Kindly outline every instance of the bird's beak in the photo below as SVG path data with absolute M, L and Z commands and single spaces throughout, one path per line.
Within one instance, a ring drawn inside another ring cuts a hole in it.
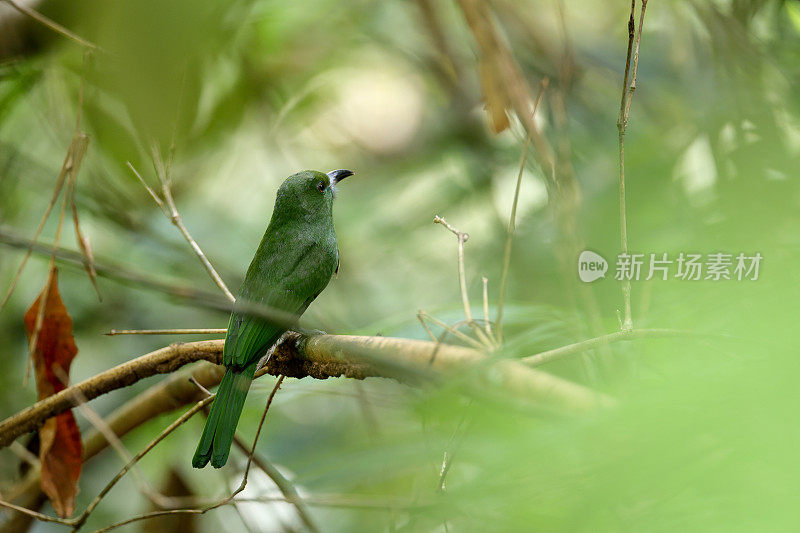
M 354 175 L 352 171 L 344 169 L 340 169 L 338 170 L 334 170 L 326 173 L 332 185 L 334 185 L 341 181 L 347 177 Z

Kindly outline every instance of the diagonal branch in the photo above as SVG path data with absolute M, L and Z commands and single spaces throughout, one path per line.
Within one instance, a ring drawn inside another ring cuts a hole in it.
M 21 3 L 11 0 L 1 0 L 3 1 L 21 13 L 27 16 L 46 27 L 62 35 L 91 50 L 102 50 L 97 45 L 81 37 L 54 21 Z
M 236 299 L 224 282 L 204 253 L 198 244 L 191 235 L 185 226 L 175 204 L 171 189 L 171 179 L 168 173 L 168 167 L 165 165 L 160 152 L 156 143 L 154 142 L 151 148 L 151 153 L 161 185 L 163 198 L 163 205 L 160 205 L 171 222 L 176 226 L 193 250 L 214 282 L 231 302 L 234 302 Z M 151 190 L 151 195 L 155 196 Z
M 281 343 L 258 375 L 267 373 L 300 378 L 309 376 L 319 379 L 331 377 L 345 377 L 360 379 L 370 376 L 387 377 L 411 382 L 468 369 L 477 364 L 492 363 L 491 382 L 502 384 L 510 394 L 516 394 L 531 401 L 569 410 L 584 410 L 611 403 L 610 399 L 571 382 L 529 368 L 518 362 L 510 360 L 490 360 L 477 350 L 432 342 L 400 338 L 339 335 L 321 335 L 303 338 L 294 333 Z M 77 405 L 74 387 L 89 400 L 111 391 L 127 386 L 147 377 L 162 373 L 171 373 L 187 363 L 203 360 L 219 363 L 222 357 L 223 339 L 174 344 L 124 363 L 47 398 L 0 422 L 0 448 L 7 446 L 21 435 L 36 429 L 48 418 Z M 435 351 L 437 356 L 432 360 L 431 356 Z

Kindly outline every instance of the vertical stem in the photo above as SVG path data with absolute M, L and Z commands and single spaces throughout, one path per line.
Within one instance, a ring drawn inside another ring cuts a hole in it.
M 502 322 L 510 259 L 513 237 L 515 226 L 516 213 L 522 177 L 527 159 L 527 154 L 531 139 L 530 133 L 528 133 L 524 141 L 520 158 L 519 168 L 512 207 L 508 225 L 503 258 L 503 266 L 499 291 L 497 317 L 496 323 L 497 339 L 498 343 L 502 343 L 503 335 Z M 531 116 L 534 118 L 542 99 L 545 91 L 549 84 L 549 78 L 544 78 L 541 83 L 539 92 L 537 96 Z
M 619 215 L 621 250 L 623 254 L 628 254 L 627 220 L 626 213 L 626 199 L 624 159 L 624 131 L 620 129 L 619 136 Z M 631 330 L 633 327 L 631 305 L 631 282 L 627 278 L 623 283 L 624 315 L 623 323 L 621 324 L 622 330 Z
M 635 31 L 635 8 L 636 0 L 632 0 L 630 13 L 628 21 L 628 43 L 619 114 L 617 125 L 618 133 L 619 157 L 619 215 L 621 252 L 626 255 L 628 251 L 625 175 L 624 144 L 624 137 L 626 130 L 630 105 L 630 98 L 632 91 L 629 86 L 629 78 Z M 631 305 L 631 285 L 630 280 L 623 280 L 624 317 L 621 326 L 622 330 L 629 330 L 633 328 Z M 638 43 L 635 65 L 638 63 Z M 635 81 L 631 85 L 635 88 Z M 641 36 L 641 23 L 639 36 Z
M 482 296 L 483 298 L 483 306 L 484 322 L 485 330 L 488 336 L 494 341 L 495 341 L 494 335 L 492 330 L 491 323 L 489 315 L 488 292 L 488 278 L 482 276 L 483 292 Z

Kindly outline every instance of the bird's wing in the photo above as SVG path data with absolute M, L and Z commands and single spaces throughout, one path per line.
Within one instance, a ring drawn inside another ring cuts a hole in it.
M 326 261 L 320 256 L 321 246 L 313 244 L 301 255 L 301 259 L 293 265 L 292 271 L 286 273 L 270 288 L 261 288 L 261 304 L 299 316 L 322 291 L 333 273 L 329 270 L 321 275 L 307 275 L 317 269 L 326 267 Z M 230 320 L 224 350 L 223 363 L 228 366 L 246 366 L 262 356 L 282 335 L 286 328 L 259 317 L 234 311 Z M 298 276 L 297 272 L 307 274 Z M 254 299 L 252 293 L 249 298 Z

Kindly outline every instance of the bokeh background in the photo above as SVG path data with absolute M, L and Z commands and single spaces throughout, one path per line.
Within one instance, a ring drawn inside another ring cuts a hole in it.
M 470 395 L 460 382 L 412 387 L 384 379 L 286 380 L 270 412 L 257 451 L 274 462 L 308 499 L 328 497 L 335 505 L 312 506 L 312 517 L 324 531 L 671 531 L 794 530 L 798 524 L 798 376 L 797 295 L 800 240 L 800 7 L 796 1 L 650 1 L 645 18 L 638 78 L 625 144 L 630 247 L 641 253 L 760 253 L 764 257 L 758 281 L 638 281 L 631 286 L 634 326 L 685 329 L 687 335 L 626 341 L 547 364 L 542 369 L 619 398 L 619 407 L 581 416 L 543 414 L 507 395 Z M 166 153 L 174 138 L 173 191 L 184 222 L 229 286 L 237 288 L 270 217 L 275 191 L 285 177 L 299 170 L 349 168 L 357 173 L 340 186 L 334 216 L 342 258 L 339 275 L 306 313 L 306 324 L 334 333 L 428 338 L 415 317 L 420 308 L 451 324 L 463 319 L 457 275 L 456 239 L 431 219 L 438 213 L 470 237 L 466 245 L 466 274 L 475 314 L 480 317 L 481 276 L 488 277 L 491 313 L 495 313 L 506 232 L 525 133 L 512 112 L 509 129 L 495 135 L 487 121 L 475 41 L 457 2 L 428 0 L 275 2 L 107 1 L 62 2 L 47 0 L 32 6 L 105 50 L 85 60 L 82 47 L 0 4 L 0 241 L 33 236 L 72 138 L 83 77 L 83 126 L 91 141 L 77 181 L 76 202 L 97 261 L 177 286 L 216 290 L 195 256 L 125 165 L 128 160 L 156 186 L 149 146 L 154 139 Z M 570 178 L 572 186 L 554 190 L 532 149 L 523 173 L 509 278 L 503 357 L 522 357 L 619 329 L 622 287 L 611 275 L 588 286 L 577 278 L 577 250 L 592 249 L 613 262 L 619 247 L 617 123 L 630 3 L 492 0 L 491 18 L 535 92 L 544 77 L 550 80 L 535 120 L 560 160 L 558 181 Z M 71 369 L 74 382 L 181 338 L 103 336 L 109 329 L 226 327 L 227 315 L 141 286 L 99 278 L 100 303 L 82 267 L 63 264 L 59 289 L 73 320 L 79 353 Z M 228 469 L 194 471 L 188 463 L 204 421 L 196 416 L 141 461 L 142 470 L 155 487 L 203 497 L 223 496 L 238 484 L 245 457 L 235 452 Z M 1 317 L 0 417 L 7 417 L 35 401 L 34 385 L 22 386 L 27 354 L 22 315 L 44 286 L 48 259 L 35 254 Z M 245 503 L 186 520 L 185 530 L 291 531 L 303 528 L 288 503 Z M 85 526 L 94 529 L 152 508 L 128 478 L 110 493 Z M 122 464 L 109 449 L 83 466 L 78 507 L 82 510 Z M 254 382 L 239 428 L 251 439 L 274 377 Z M 91 402 L 104 415 L 162 378 L 151 378 Z M 0 287 L 5 294 L 22 259 L 22 250 L 0 243 Z M 178 414 L 156 418 L 123 439 L 129 450 L 139 450 Z M 0 452 L 0 489 L 17 482 L 20 459 L 7 449 Z M 254 470 L 246 497 L 278 494 L 267 478 Z M 178 528 L 174 523 L 142 522 L 127 529 Z M 62 238 L 63 248 L 78 248 L 69 222 Z M 51 216 L 41 242 L 52 242 L 58 216 Z M 443 491 L 439 478 L 445 452 L 451 459 Z M 60 531 L 59 525 L 34 523 L 34 531 Z

